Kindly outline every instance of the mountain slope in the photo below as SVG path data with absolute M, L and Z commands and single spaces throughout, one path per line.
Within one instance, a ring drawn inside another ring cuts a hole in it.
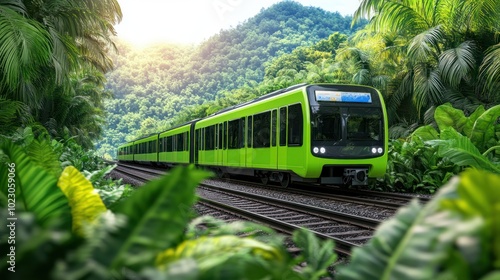
M 144 133 L 169 126 L 169 120 L 186 106 L 200 104 L 218 97 L 221 92 L 237 88 L 249 83 L 263 81 L 265 63 L 300 46 L 309 46 L 335 32 L 341 32 L 348 35 L 355 31 L 350 29 L 351 18 L 312 7 L 307 7 L 292 1 L 285 1 L 274 5 L 232 29 L 222 31 L 197 46 L 156 45 L 136 51 L 125 44 L 119 44 L 120 55 L 115 58 L 116 69 L 108 74 L 107 89 L 114 93 L 115 99 L 108 103 L 108 127 L 104 136 L 104 140 L 99 143 L 100 151 L 110 152 L 118 144 L 124 142 L 126 136 Z

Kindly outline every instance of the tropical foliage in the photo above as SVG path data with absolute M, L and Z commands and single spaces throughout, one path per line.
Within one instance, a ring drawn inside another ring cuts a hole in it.
M 122 16 L 117 0 L 40 1 L 22 0 L 0 1 L 0 102 L 11 107 L 0 113 L 0 125 L 3 133 L 9 133 L 17 127 L 37 123 L 44 125 L 52 136 L 61 139 L 73 137 L 86 148 L 92 147 L 92 141 L 100 136 L 104 119 L 102 100 L 107 97 L 104 87 L 104 73 L 112 69 L 112 62 L 107 52 L 115 47 L 111 39 L 115 33 L 113 25 L 119 22 Z
M 494 106 L 487 110 L 481 105 L 469 116 L 465 116 L 462 110 L 454 108 L 449 103 L 436 107 L 434 114 L 434 121 L 432 125 L 421 126 L 405 139 L 401 138 L 391 142 L 389 153 L 389 159 L 387 172 L 383 180 L 379 181 L 376 187 L 382 189 L 388 189 L 402 191 L 410 190 L 414 192 L 434 192 L 452 177 L 467 167 L 473 167 L 500 174 L 500 124 L 498 120 L 500 113 L 500 105 Z
M 397 215 L 381 225 L 370 242 L 354 251 L 351 263 L 341 268 L 335 277 L 329 270 L 337 257 L 332 251 L 335 245 L 331 242 L 322 242 L 305 230 L 296 231 L 293 236 L 294 243 L 302 250 L 297 257 L 290 256 L 283 245 L 283 240 L 270 229 L 247 222 L 224 223 L 211 217 L 199 217 L 193 220 L 192 206 L 196 199 L 194 189 L 206 173 L 192 168 L 176 168 L 167 176 L 148 183 L 126 200 L 105 207 L 102 200 L 92 189 L 92 184 L 72 167 L 67 167 L 58 179 L 30 160 L 20 147 L 8 142 L 2 144 L 0 149 L 7 159 L 0 167 L 1 178 L 7 178 L 7 172 L 16 172 L 16 209 L 15 276 L 21 279 L 126 279 L 130 278 L 153 279 L 284 279 L 320 279 L 326 276 L 345 279 L 497 279 L 500 274 L 500 246 L 498 222 L 500 199 L 500 176 L 483 171 L 468 170 L 452 180 L 424 207 L 415 201 L 399 211 Z M 7 219 L 7 189 L 0 189 L 0 218 Z M 8 256 L 2 256 L 0 266 L 2 278 L 7 279 L 10 275 Z M 0 246 L 4 251 L 13 250 L 7 239 L 1 239 Z M 2 227 L 0 233 L 4 236 L 9 235 L 9 227 Z M 14 170 L 6 163 L 16 163 Z M 37 179 L 36 189 L 31 183 Z
M 374 77 L 382 70 L 390 77 L 385 88 L 389 106 L 395 117 L 408 118 L 421 122 L 424 118 L 424 113 L 433 107 L 449 102 L 456 108 L 471 112 L 479 105 L 489 106 L 500 103 L 499 87 L 500 75 L 498 71 L 500 52 L 498 36 L 500 29 L 497 19 L 500 15 L 500 6 L 497 0 L 485 0 L 471 1 L 451 0 L 395 1 L 363 0 L 354 15 L 354 22 L 364 17 L 369 17 L 370 23 L 365 31 L 366 36 L 360 38 L 357 42 L 365 42 L 370 39 L 371 32 L 376 32 L 379 44 L 377 53 L 389 67 L 374 71 L 370 68 L 377 63 L 375 58 L 368 63 L 368 77 Z M 405 114 L 408 107 L 413 107 L 417 115 Z
M 442 188 L 432 201 L 423 206 L 416 201 L 398 211 L 395 217 L 383 223 L 378 229 L 374 237 L 363 248 L 355 249 L 349 266 L 340 270 L 338 279 L 498 279 L 500 275 L 500 232 L 498 217 L 500 209 L 500 176 L 472 169 L 464 172 Z
M 0 146 L 0 150 L 7 160 L 0 167 L 1 178 L 7 178 L 7 172 L 15 173 L 15 189 L 16 205 L 14 211 L 16 219 L 16 240 L 15 247 L 15 268 L 27 267 L 31 269 L 16 269 L 15 276 L 21 279 L 101 279 L 138 277 L 148 279 L 170 278 L 193 279 L 219 279 L 228 277 L 233 279 L 270 277 L 276 279 L 286 276 L 295 279 L 316 279 L 327 274 L 326 268 L 336 259 L 331 242 L 321 243 L 308 231 L 295 232 L 294 239 L 298 245 L 304 246 L 306 253 L 294 259 L 286 251 L 282 244 L 282 239 L 266 228 L 254 224 L 241 222 L 227 225 L 207 217 L 198 219 L 188 224 L 193 217 L 192 207 L 196 199 L 194 189 L 208 173 L 191 168 L 179 168 L 172 170 L 168 176 L 148 183 L 127 199 L 105 206 L 103 194 L 94 192 L 91 182 L 73 167 L 66 167 L 58 178 L 31 161 L 21 148 L 7 141 Z M 0 193 L 0 206 L 3 219 L 7 219 L 8 193 L 7 184 L 3 184 Z M 3 255 L 0 267 L 5 280 L 10 276 L 8 256 Z M 306 261 L 312 264 L 301 273 L 292 268 L 302 261 Z M 5 238 L 0 243 L 2 250 L 12 248 Z M 199 223 L 220 226 L 200 229 Z M 3 237 L 9 235 L 8 228 L 4 227 L 0 231 Z M 246 237 L 236 237 L 234 233 L 244 234 Z M 312 254 L 318 250 L 321 254 Z

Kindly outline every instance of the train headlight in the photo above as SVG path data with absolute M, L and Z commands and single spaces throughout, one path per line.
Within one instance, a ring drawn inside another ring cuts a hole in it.
M 377 150 L 374 146 L 371 150 L 374 155 L 377 151 Z
M 314 147 L 313 150 L 313 151 L 316 155 L 319 151 L 319 148 L 318 147 Z
M 383 150 L 380 146 L 377 150 L 377 151 L 380 155 L 383 151 Z
M 320 151 L 323 155 L 326 151 L 327 150 L 323 147 L 322 148 L 321 146 Z

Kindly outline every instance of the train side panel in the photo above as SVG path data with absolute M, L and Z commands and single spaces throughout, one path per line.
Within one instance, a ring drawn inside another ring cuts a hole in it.
M 156 134 L 151 136 L 147 137 L 134 141 L 134 149 L 135 153 L 134 157 L 134 161 L 140 163 L 156 163 L 158 160 L 158 134 Z
M 200 148 L 198 152 L 198 165 L 221 167 L 227 166 L 233 168 L 253 170 L 283 170 L 292 172 L 302 176 L 306 176 L 307 156 L 306 158 L 308 140 L 301 133 L 289 134 L 299 139 L 293 139 L 297 144 L 287 145 L 287 120 L 289 107 L 293 106 L 292 113 L 296 114 L 299 109 L 301 120 L 290 119 L 291 122 L 296 121 L 300 122 L 297 127 L 305 127 L 308 121 L 307 114 L 307 101 L 304 88 L 300 88 L 285 94 L 276 96 L 259 104 L 241 108 L 210 118 L 205 119 L 197 123 L 196 129 L 200 135 L 198 141 Z M 227 131 L 223 128 L 227 122 Z M 223 127 L 222 132 L 217 127 Z M 281 129 L 285 133 L 280 133 Z M 221 132 L 222 137 L 218 137 Z

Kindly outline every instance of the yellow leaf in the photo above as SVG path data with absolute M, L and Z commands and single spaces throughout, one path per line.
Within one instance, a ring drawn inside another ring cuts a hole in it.
M 68 199 L 72 214 L 73 224 L 73 231 L 83 236 L 83 226 L 86 224 L 92 224 L 100 214 L 104 213 L 107 209 L 99 195 L 94 189 L 90 181 L 88 181 L 74 166 L 68 166 L 63 171 L 58 181 L 58 185 Z

